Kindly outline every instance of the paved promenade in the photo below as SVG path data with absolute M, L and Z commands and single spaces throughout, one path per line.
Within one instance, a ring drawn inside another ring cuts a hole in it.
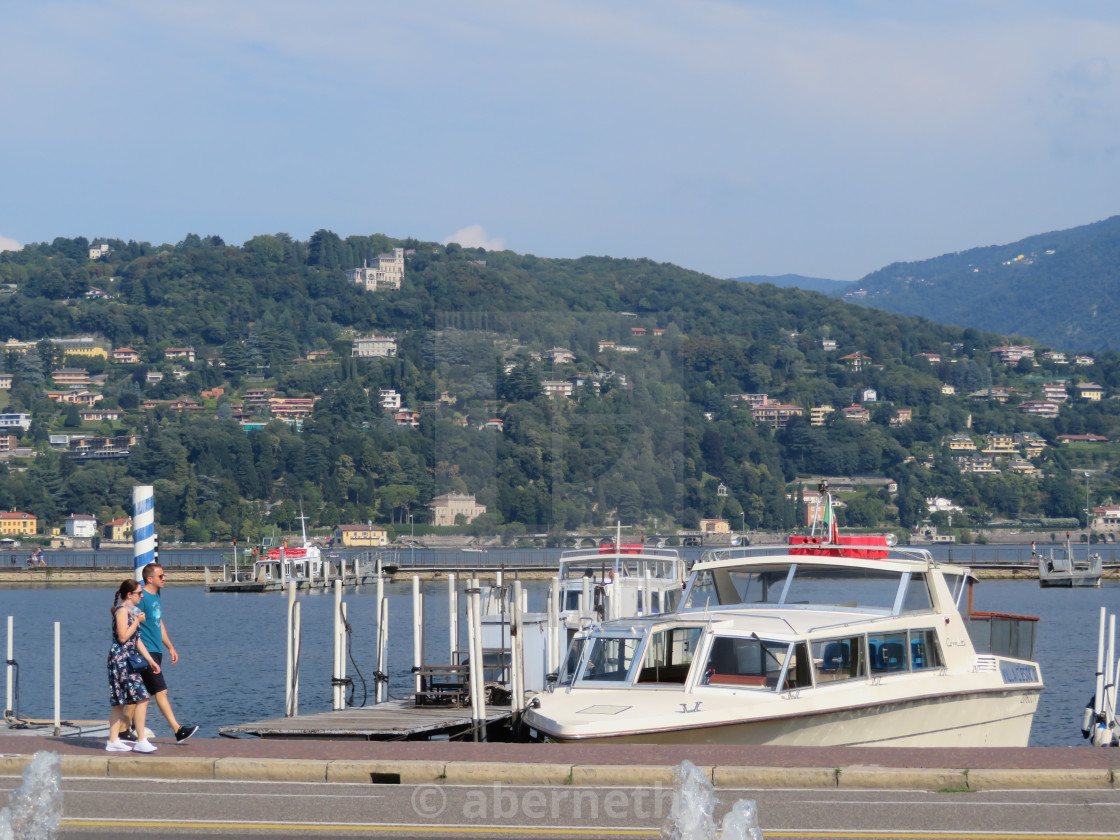
M 0 775 L 20 774 L 35 752 L 46 750 L 60 754 L 65 777 L 134 777 L 194 780 L 220 779 L 395 784 L 485 784 L 489 783 L 603 785 L 673 785 L 672 769 L 686 759 L 707 771 L 717 786 L 759 788 L 898 788 L 922 790 L 1120 789 L 1120 749 L 1082 747 L 941 749 L 735 747 L 724 745 L 670 746 L 586 744 L 480 744 L 465 742 L 393 742 L 196 738 L 178 746 L 169 739 L 155 738 L 158 752 L 148 755 L 106 753 L 101 739 L 4 734 L 0 729 Z

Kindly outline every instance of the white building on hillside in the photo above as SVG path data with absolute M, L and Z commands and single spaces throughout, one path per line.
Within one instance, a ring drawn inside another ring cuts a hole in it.
M 373 335 L 369 337 L 355 339 L 351 356 L 367 358 L 396 356 L 397 344 L 394 338 Z
M 367 291 L 392 290 L 399 290 L 404 275 L 405 261 L 403 248 L 394 248 L 393 254 L 382 254 L 372 260 L 365 260 L 362 267 L 347 270 L 347 277 L 349 281 L 363 286 Z

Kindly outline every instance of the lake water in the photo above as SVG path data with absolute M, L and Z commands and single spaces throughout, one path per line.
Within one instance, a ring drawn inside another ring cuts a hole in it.
M 166 668 L 172 703 L 179 720 L 199 723 L 204 737 L 216 737 L 220 726 L 282 716 L 284 700 L 286 597 L 283 593 L 206 593 L 201 586 L 175 586 L 172 580 L 164 591 L 164 619 L 181 661 Z M 53 622 L 61 622 L 63 719 L 105 719 L 108 714 L 108 690 L 105 663 L 110 640 L 112 588 L 47 585 L 0 589 L 0 619 L 6 644 L 6 616 L 14 616 L 14 660 L 20 664 L 18 711 L 29 718 L 53 718 Z M 1120 582 L 1106 581 L 1100 589 L 1041 589 L 1035 581 L 983 581 L 977 585 L 974 609 L 1041 616 L 1035 650 L 1046 684 L 1032 732 L 1031 746 L 1068 746 L 1085 744 L 1080 734 L 1082 710 L 1093 690 L 1099 614 L 1102 605 L 1111 613 L 1120 612 Z M 304 652 L 301 664 L 300 709 L 304 713 L 330 710 L 333 594 L 300 592 Z M 364 692 L 356 670 L 368 680 L 368 704 L 373 698 L 375 586 L 345 591 L 355 664 L 348 664 L 348 673 L 355 681 L 355 705 L 362 705 Z M 389 673 L 391 695 L 406 696 L 412 687 L 411 583 L 388 585 L 390 607 Z M 429 663 L 449 662 L 445 583 L 426 584 L 425 647 Z M 543 609 L 547 582 L 526 582 L 530 611 Z M 168 736 L 167 724 L 153 707 L 148 719 L 157 736 Z

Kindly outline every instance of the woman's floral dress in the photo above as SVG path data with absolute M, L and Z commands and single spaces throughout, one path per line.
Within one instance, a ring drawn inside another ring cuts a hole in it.
M 107 661 L 110 692 L 110 706 L 131 705 L 150 699 L 144 684 L 141 675 L 132 669 L 127 660 L 129 655 L 140 654 L 137 645 L 138 631 L 134 633 L 123 643 L 117 640 L 115 614 L 112 624 L 112 642 Z M 117 608 L 128 610 L 130 628 L 137 620 L 136 609 L 125 604 Z

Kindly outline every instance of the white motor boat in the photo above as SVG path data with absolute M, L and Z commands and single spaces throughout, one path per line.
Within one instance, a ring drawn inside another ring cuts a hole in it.
M 625 544 L 618 540 L 604 542 L 595 548 L 566 551 L 561 555 L 558 572 L 560 591 L 559 614 L 570 632 L 591 621 L 674 612 L 680 601 L 686 576 L 685 563 L 675 549 L 648 547 L 641 543 Z
M 856 537 L 801 539 L 800 545 L 739 548 L 711 552 L 694 566 L 680 608 L 673 613 L 607 620 L 576 633 L 554 685 L 531 700 L 523 719 L 534 737 L 559 741 L 610 740 L 619 742 L 885 746 L 1026 746 L 1043 681 L 1033 655 L 1035 618 L 971 612 L 972 579 L 965 567 L 938 564 L 927 551 L 891 547 L 882 537 L 860 546 Z

